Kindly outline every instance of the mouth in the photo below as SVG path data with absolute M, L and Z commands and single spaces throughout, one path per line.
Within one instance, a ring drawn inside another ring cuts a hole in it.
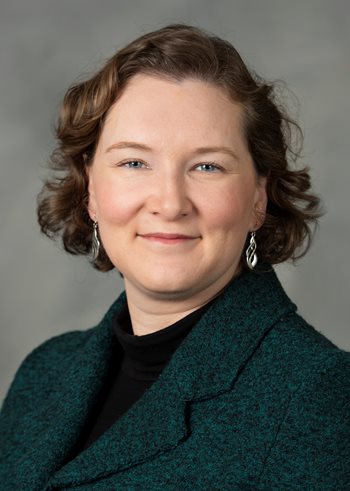
M 183 234 L 165 233 L 161 233 L 155 232 L 153 233 L 141 234 L 137 234 L 137 236 L 150 241 L 157 242 L 165 244 L 175 244 L 187 242 L 201 238 L 198 236 L 192 236 Z

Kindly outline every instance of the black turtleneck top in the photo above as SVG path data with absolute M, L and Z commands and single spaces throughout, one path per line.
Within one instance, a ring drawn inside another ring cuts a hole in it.
M 177 322 L 165 328 L 150 334 L 139 336 L 134 335 L 128 310 L 124 311 L 119 317 L 114 319 L 113 328 L 116 342 L 115 353 L 109 377 L 103 392 L 100 396 L 100 403 L 94 408 L 94 412 L 75 453 L 76 454 L 86 449 L 138 400 L 144 392 L 158 377 L 177 348 L 211 303 L 211 302 L 198 309 Z

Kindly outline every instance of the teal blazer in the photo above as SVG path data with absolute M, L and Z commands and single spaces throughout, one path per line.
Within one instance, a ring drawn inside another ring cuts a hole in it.
M 2 491 L 67 490 L 73 491 L 124 490 L 295 490 L 320 491 L 350 490 L 350 354 L 339 349 L 304 321 L 284 292 L 274 272 L 243 273 L 215 301 L 181 344 L 160 376 L 135 404 L 89 448 L 70 461 L 69 454 L 81 433 L 103 385 L 111 359 L 113 337 L 112 317 L 125 306 L 126 298 L 123 293 L 98 326 L 83 332 L 70 332 L 51 339 L 32 352 L 22 364 L 4 402 L 0 419 L 0 482 Z

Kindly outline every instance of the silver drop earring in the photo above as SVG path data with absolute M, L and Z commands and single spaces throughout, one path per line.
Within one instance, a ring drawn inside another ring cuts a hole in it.
M 91 262 L 95 262 L 98 257 L 100 250 L 100 241 L 98 235 L 98 225 L 97 221 L 94 221 L 93 224 L 92 244 L 91 249 Z
M 249 268 L 249 269 L 253 270 L 257 263 L 258 259 L 256 252 L 257 246 L 257 244 L 255 240 L 255 232 L 251 232 L 250 243 L 246 250 L 246 261 Z

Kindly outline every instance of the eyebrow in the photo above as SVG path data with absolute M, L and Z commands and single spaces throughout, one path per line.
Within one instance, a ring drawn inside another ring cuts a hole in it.
M 130 148 L 143 150 L 150 151 L 152 150 L 152 148 L 144 144 L 139 143 L 130 141 L 122 141 L 112 145 L 107 148 L 106 153 L 108 153 L 113 150 L 117 149 Z
M 223 146 L 212 146 L 210 147 L 199 147 L 194 150 L 193 155 L 200 155 L 208 153 L 225 153 L 229 155 L 236 160 L 240 160 L 234 150 L 229 147 Z M 121 141 L 112 145 L 107 148 L 106 153 L 110 152 L 117 149 L 123 149 L 128 148 L 140 150 L 149 151 L 149 152 L 153 150 L 152 148 L 145 144 L 140 143 L 131 141 Z

